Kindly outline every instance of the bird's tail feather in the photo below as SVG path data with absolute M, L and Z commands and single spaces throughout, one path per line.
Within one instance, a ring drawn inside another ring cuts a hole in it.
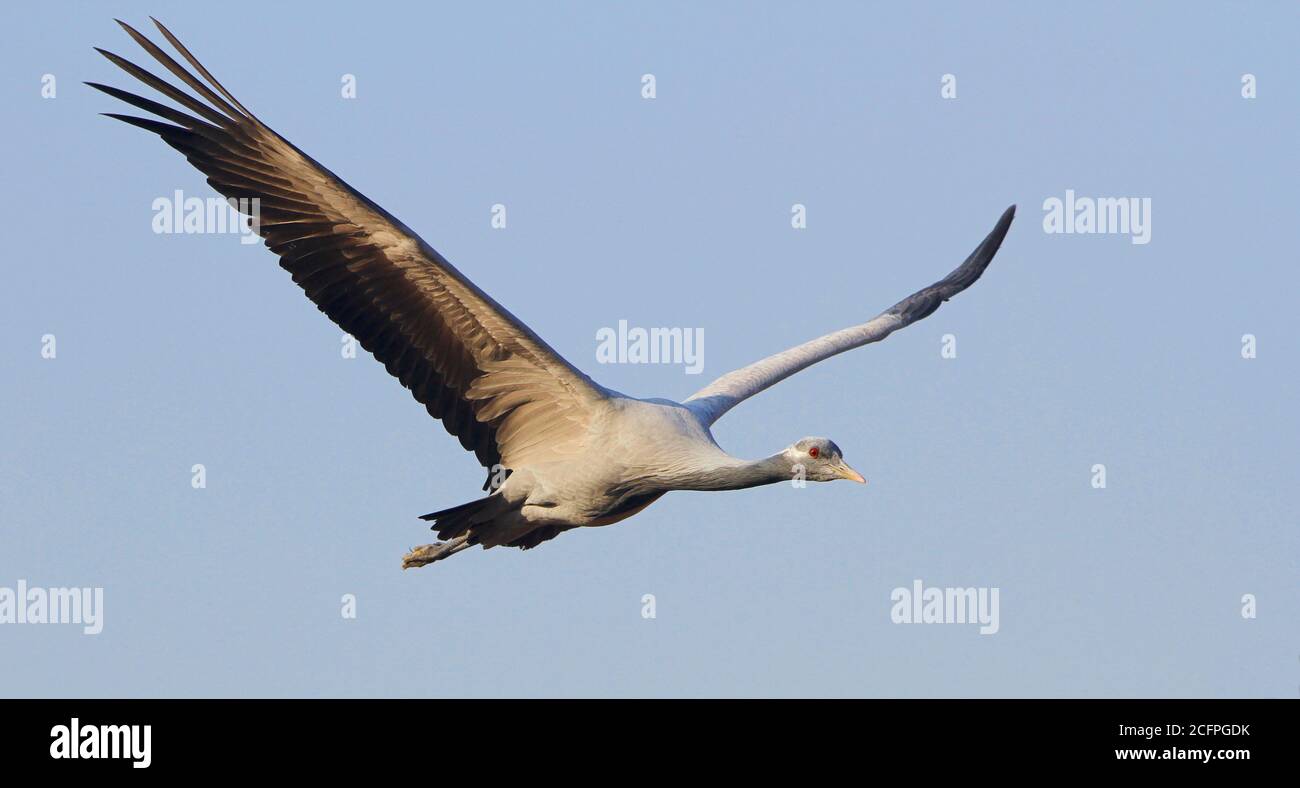
M 508 505 L 499 493 L 443 510 L 423 515 L 420 519 L 433 522 L 431 528 L 437 532 L 439 538 L 445 540 L 468 534 L 468 544 L 476 544 L 480 541 L 479 534 L 472 532 L 472 527 L 489 524 Z
M 481 507 L 488 499 L 480 499 L 446 509 L 422 515 L 419 519 L 427 521 L 433 521 L 451 517 L 458 514 Z

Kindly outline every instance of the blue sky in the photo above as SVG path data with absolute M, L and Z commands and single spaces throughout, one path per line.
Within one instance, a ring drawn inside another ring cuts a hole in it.
M 1295 510 L 1298 426 L 1294 148 L 1299 128 L 1295 5 L 1131 5 L 711 4 L 427 5 L 284 4 L 126 3 L 16 7 L 3 63 L 7 235 L 0 326 L 0 583 L 104 588 L 104 631 L 90 637 L 74 626 L 0 625 L 0 696 L 850 695 L 855 696 L 1295 696 L 1300 682 L 1300 547 Z M 110 18 L 118 16 L 147 32 L 155 14 L 261 119 L 397 216 L 598 382 L 633 395 L 684 398 L 721 373 L 828 331 L 861 322 L 957 265 L 1012 202 L 1020 214 L 987 276 L 919 325 L 803 372 L 727 414 L 713 433 L 736 456 L 761 458 L 808 434 L 832 437 L 871 484 L 781 485 L 733 493 L 674 493 L 619 526 L 571 532 L 532 551 L 473 551 L 416 572 L 397 569 L 401 553 L 431 536 L 416 516 L 477 497 L 482 470 L 372 358 L 342 359 L 339 330 L 317 312 L 264 248 L 221 235 L 154 234 L 152 200 L 173 194 L 212 195 L 199 173 L 154 137 L 95 114 L 122 109 L 80 80 L 137 88 L 91 46 L 147 60 Z M 891 623 L 891 592 L 918 578 L 928 586 L 999 588 L 1000 629 Z M 597 364 L 597 331 L 620 322 L 703 330 L 703 374 L 668 365 Z M 1151 199 L 1152 237 L 1045 234 L 1043 202 L 1075 194 Z M 793 204 L 807 206 L 807 229 L 791 228 Z M 496 203 L 508 207 L 507 229 L 489 225 Z M 357 98 L 340 97 L 342 75 L 356 76 Z M 943 74 L 956 77 L 957 98 L 940 97 Z M 191 487 L 193 464 L 206 466 L 207 488 Z M 957 358 L 941 358 L 943 335 L 956 336 Z M 1256 336 L 1257 358 L 1242 358 L 1242 335 Z M 1255 75 L 1257 98 L 1242 98 L 1242 75 Z M 41 358 L 44 335 L 56 336 L 57 358 Z M 656 75 L 656 98 L 641 98 L 645 73 Z M 656 618 L 642 618 L 642 595 L 655 595 Z M 340 615 L 343 595 L 355 595 L 356 618 Z M 56 97 L 42 98 L 44 74 L 55 75 Z M 1095 464 L 1106 465 L 1106 488 L 1093 488 Z M 1255 596 L 1256 618 L 1242 617 L 1244 594 Z

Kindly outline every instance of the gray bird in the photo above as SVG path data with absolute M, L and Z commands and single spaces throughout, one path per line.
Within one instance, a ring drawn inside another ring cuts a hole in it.
M 672 490 L 733 490 L 801 478 L 813 481 L 866 480 L 846 464 L 839 446 L 825 438 L 803 438 L 764 460 L 748 461 L 729 456 L 714 440 L 709 427 L 733 406 L 818 361 L 877 340 L 924 317 L 977 280 L 996 253 L 1012 221 L 1015 205 L 1006 210 L 990 233 L 956 270 L 864 323 L 828 334 L 726 374 L 682 402 L 629 397 L 596 384 L 467 278 L 405 225 L 262 123 L 227 91 L 162 24 L 154 21 L 163 36 L 202 80 L 129 25 L 118 23 L 160 64 L 198 97 L 112 53 L 98 49 L 107 59 L 189 112 L 112 87 L 86 83 L 163 120 L 108 113 L 112 117 L 155 133 L 180 152 L 228 199 L 259 201 L 261 220 L 252 225 L 316 306 L 369 352 L 489 471 L 483 498 L 424 516 L 442 541 L 412 549 L 403 559 L 403 568 L 424 566 L 476 545 L 531 548 L 575 527 L 611 525 L 634 515 Z

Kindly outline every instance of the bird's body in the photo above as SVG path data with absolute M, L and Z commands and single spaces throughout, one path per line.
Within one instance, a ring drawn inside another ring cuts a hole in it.
M 672 490 L 734 490 L 793 479 L 866 481 L 844 463 L 840 448 L 826 438 L 804 438 L 770 457 L 750 462 L 729 456 L 714 440 L 710 426 L 733 406 L 819 360 L 881 339 L 927 315 L 978 279 L 1002 243 L 1015 211 L 1009 207 L 990 234 L 955 271 L 866 322 L 828 334 L 725 375 L 682 402 L 628 397 L 596 384 L 474 284 L 406 226 L 263 124 L 211 75 L 156 19 L 159 30 L 202 80 L 128 25 L 121 26 L 155 59 L 204 101 L 116 55 L 100 50 L 109 60 L 185 109 L 188 113 L 116 88 L 87 84 L 165 120 L 113 114 L 119 119 L 157 134 L 208 176 L 208 182 L 228 198 L 255 207 L 251 224 L 318 308 L 361 343 L 487 470 L 486 496 L 424 517 L 445 541 L 416 548 L 404 557 L 403 567 L 427 565 L 474 545 L 530 548 L 572 528 L 608 525 L 625 520 Z
M 790 477 L 789 469 L 765 463 L 748 463 L 731 457 L 718 446 L 709 429 L 688 406 L 665 400 L 640 400 L 609 391 L 609 397 L 595 409 L 585 434 L 561 454 L 516 467 L 474 513 L 479 519 L 475 542 L 487 545 L 508 544 L 528 536 L 550 538 L 569 528 L 612 525 L 641 511 L 669 491 L 738 489 Z M 444 539 L 459 537 L 467 523 L 468 510 L 459 506 L 445 513 L 427 515 Z M 734 471 L 757 470 L 748 475 Z

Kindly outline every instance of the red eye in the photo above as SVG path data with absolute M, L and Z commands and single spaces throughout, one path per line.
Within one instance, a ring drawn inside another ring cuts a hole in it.
M 818 458 L 820 451 L 818 447 L 814 446 L 809 449 L 808 452 L 809 456 L 813 458 Z

